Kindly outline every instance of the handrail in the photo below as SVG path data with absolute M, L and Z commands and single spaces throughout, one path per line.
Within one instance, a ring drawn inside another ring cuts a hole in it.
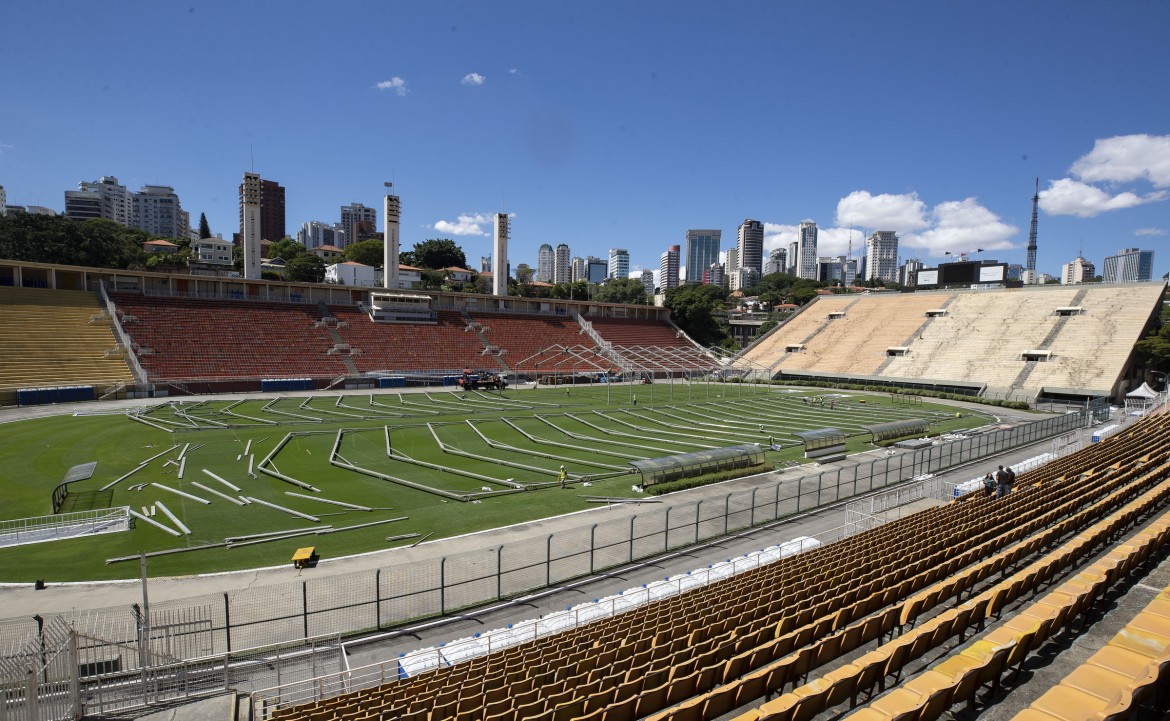
M 149 378 L 147 373 L 140 363 L 136 353 L 133 348 L 132 342 L 122 325 L 117 315 L 116 309 L 107 292 L 105 281 L 101 280 L 99 284 L 99 295 L 103 306 L 110 317 L 115 334 L 126 351 L 126 359 L 136 383 L 149 384 Z

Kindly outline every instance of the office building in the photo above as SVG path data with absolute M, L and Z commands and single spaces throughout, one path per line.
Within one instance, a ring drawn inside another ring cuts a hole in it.
M 495 215 L 494 229 L 492 281 L 492 295 L 502 297 L 507 295 L 509 271 L 508 254 L 508 243 L 510 235 L 510 219 L 507 213 L 500 212 Z
M 587 279 L 587 268 L 585 258 L 578 256 L 571 259 L 571 277 L 573 282 Z
M 787 251 L 783 248 L 775 248 L 770 251 L 767 262 L 765 264 L 763 274 L 767 275 L 787 272 Z
M 610 278 L 628 278 L 630 269 L 629 256 L 628 251 L 624 249 L 609 249 L 608 274 Z
M 339 247 L 344 246 L 344 241 L 338 242 L 336 236 L 338 228 L 337 224 L 329 224 L 318 221 L 308 221 L 303 223 L 296 240 L 310 250 L 325 245 L 331 245 Z
M 132 195 L 132 215 L 131 226 L 161 238 L 188 238 L 190 229 L 189 214 L 181 208 L 180 200 L 172 187 L 148 185 Z
M 724 264 L 725 280 L 729 277 L 732 271 L 739 267 L 739 252 L 737 248 L 729 248 L 726 253 L 726 259 Z
M 77 191 L 65 191 L 65 216 L 73 220 L 106 219 L 127 227 L 131 226 L 133 219 L 133 207 L 132 194 L 112 176 L 103 176 L 99 180 L 91 182 L 79 182 Z
M 898 237 L 894 231 L 876 231 L 866 240 L 866 280 L 877 280 L 896 281 L 898 276 Z
M 691 284 L 702 284 L 703 272 L 713 263 L 718 262 L 720 249 L 721 231 L 712 229 L 702 230 L 691 229 L 686 231 L 685 239 L 686 255 L 686 283 Z
M 912 258 L 906 260 L 899 270 L 899 283 L 906 287 L 915 287 L 917 283 L 917 272 L 925 267 L 921 260 L 917 258 Z
M 492 259 L 490 255 L 486 256 L 481 256 L 480 263 L 480 273 L 491 272 L 492 263 Z
M 797 265 L 799 253 L 799 242 L 793 242 L 789 243 L 787 255 L 787 274 L 794 276 L 797 276 Z
M 542 282 L 549 283 L 553 281 L 555 273 L 555 254 L 553 248 L 550 244 L 545 243 L 539 247 L 535 277 L 536 282 Z
M 660 259 L 660 267 L 659 284 L 661 291 L 665 293 L 669 289 L 679 286 L 680 245 L 673 245 L 668 247 L 667 251 L 661 254 Z
M 645 291 L 648 296 L 654 296 L 656 288 L 655 285 L 654 274 L 652 270 L 643 270 L 641 273 L 640 279 Z
M 4 187 L 0 185 L 0 217 L 4 217 L 7 215 L 6 194 Z
M 607 260 L 593 256 L 587 256 L 585 261 L 586 271 L 585 279 L 590 283 L 600 283 L 606 280 L 608 276 L 608 265 Z
M 1076 259 L 1062 266 L 1061 277 L 1061 284 L 1074 284 L 1083 283 L 1091 280 L 1095 274 L 1095 265 L 1082 257 L 1077 257 Z
M 367 236 L 376 232 L 376 224 L 377 214 L 376 209 L 367 207 L 360 203 L 353 203 L 340 207 L 340 225 L 344 235 L 343 239 L 344 245 L 336 246 L 343 248 L 353 243 L 359 242 L 363 235 Z
M 796 272 L 797 277 L 812 280 L 817 280 L 817 237 L 818 233 L 816 223 L 812 221 L 804 221 L 799 224 L 797 247 Z
M 1102 282 L 1109 283 L 1138 282 L 1147 282 L 1152 280 L 1154 250 L 1123 249 L 1116 256 L 1107 256 L 1104 260 L 1102 271 Z
M 571 282 L 572 278 L 571 250 L 567 244 L 561 243 L 556 247 L 554 257 L 554 264 L 553 283 L 566 283 Z
M 764 227 L 762 222 L 750 219 L 746 219 L 739 227 L 737 247 L 738 255 L 738 263 L 737 267 L 752 270 L 758 278 L 763 272 L 763 249 Z

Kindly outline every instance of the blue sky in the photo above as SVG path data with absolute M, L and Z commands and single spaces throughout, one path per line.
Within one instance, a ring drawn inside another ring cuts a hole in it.
M 201 211 L 225 237 L 238 228 L 237 187 L 253 153 L 257 172 L 286 186 L 288 233 L 307 220 L 338 221 L 339 206 L 356 201 L 381 209 L 382 181 L 393 180 L 402 199 L 404 248 L 429 237 L 455 237 L 473 265 L 491 250 L 490 213 L 514 213 L 510 261 L 534 265 L 539 244 L 566 242 L 581 256 L 626 246 L 634 266 L 657 267 L 659 254 L 691 228 L 722 228 L 725 250 L 745 217 L 766 222 L 768 247 L 787 243 L 802 219 L 818 221 L 823 254 L 844 253 L 851 227 L 856 255 L 863 228 L 899 231 L 902 259 L 986 249 L 983 257 L 1023 262 L 1035 178 L 1040 177 L 1039 271 L 1055 273 L 1081 249 L 1094 263 L 1124 247 L 1153 248 L 1159 275 L 1170 265 L 1170 103 L 1166 75 L 1170 65 L 1170 2 L 690 2 L 242 3 L 192 2 L 25 2 L 6 5 L 0 55 L 5 78 L 0 125 L 0 180 L 11 203 L 63 208 L 63 191 L 103 175 L 114 175 L 134 191 L 147 183 L 173 185 L 195 223 Z

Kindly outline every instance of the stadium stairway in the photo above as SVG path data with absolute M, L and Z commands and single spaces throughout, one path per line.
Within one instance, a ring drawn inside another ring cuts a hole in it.
M 1079 565 L 1144 518 L 1161 512 L 1170 496 L 1170 423 L 1165 418 L 1144 420 L 1114 437 L 1021 476 L 1016 493 L 1003 500 L 969 496 L 797 556 L 567 632 L 359 692 L 274 713 L 278 719 L 550 719 L 715 718 L 791 685 L 794 691 L 749 713 L 779 718 L 813 718 L 813 710 L 900 679 L 906 664 L 956 636 L 962 639 L 1004 613 L 1008 604 L 1052 583 L 1059 573 L 1076 572 L 1075 580 L 1090 587 L 1098 575 L 1112 582 L 1131 569 L 1170 539 L 1170 533 L 1150 533 L 1137 544 L 1120 545 L 1115 566 Z M 1066 623 L 1076 605 L 1070 596 L 1041 635 L 1036 629 L 1010 643 L 975 641 L 978 673 L 962 677 L 997 680 L 999 672 L 1024 658 L 1038 636 L 1051 633 L 1058 615 Z M 881 640 L 874 655 L 832 678 L 804 684 L 805 677 L 850 651 Z M 957 696 L 953 690 L 930 695 L 932 709 Z M 1082 606 L 1101 592 L 1080 595 Z M 959 605 L 927 616 L 953 601 Z

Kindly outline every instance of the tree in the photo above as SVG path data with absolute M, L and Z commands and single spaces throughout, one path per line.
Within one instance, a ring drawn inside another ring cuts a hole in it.
M 290 237 L 286 237 L 278 241 L 273 242 L 269 247 L 268 255 L 269 259 L 282 258 L 287 262 L 292 260 L 307 252 L 306 247 Z
M 286 262 L 285 269 L 285 274 L 288 280 L 300 282 L 323 282 L 325 273 L 325 263 L 320 257 L 314 254 L 305 252 Z
M 628 278 L 611 278 L 594 293 L 593 299 L 600 302 L 635 304 L 648 304 L 648 297 L 643 284 L 640 279 Z
M 715 313 L 724 309 L 728 298 L 728 291 L 720 286 L 710 285 L 685 285 L 667 290 L 665 304 L 671 311 L 671 320 L 701 345 L 711 345 L 720 343 L 729 336 L 715 317 Z
M 371 239 L 350 244 L 346 247 L 344 255 L 347 260 L 371 266 L 381 266 L 383 262 L 384 250 L 384 241 L 377 239 Z
M 420 243 L 416 243 L 413 249 L 409 254 L 409 259 L 402 262 L 421 268 L 435 270 L 449 267 L 467 268 L 467 262 L 463 250 L 450 239 L 428 239 Z
M 199 223 L 199 238 L 202 239 L 211 238 L 212 234 L 208 222 L 206 218 L 205 213 L 201 213 Z

